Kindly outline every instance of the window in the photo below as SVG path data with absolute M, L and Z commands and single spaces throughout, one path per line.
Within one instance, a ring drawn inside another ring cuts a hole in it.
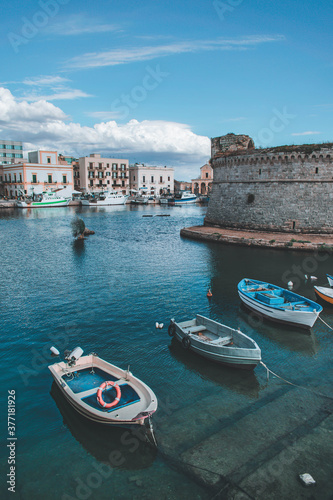
M 153 184 L 154 180 L 154 176 L 151 176 L 151 181 Z
M 52 183 L 52 175 L 50 174 L 48 174 L 48 183 Z
M 112 164 L 112 170 L 116 170 L 118 167 L 118 165 L 116 164 Z
M 15 174 L 14 172 L 14 182 L 17 182 L 16 172 Z
M 51 162 L 51 157 L 47 157 L 47 163 L 50 164 Z
M 143 175 L 143 177 L 142 182 L 145 183 L 146 182 L 145 177 L 145 175 Z
M 160 177 L 160 183 L 164 182 L 163 181 L 163 177 L 161 175 Z
M 107 184 L 109 185 L 110 184 L 110 180 L 107 180 Z
M 67 182 L 67 175 L 63 175 L 62 177 L 62 181 L 65 185 Z
M 133 175 L 133 181 L 135 181 L 135 175 Z
M 117 178 L 117 172 L 112 172 L 112 178 L 115 179 Z
M 8 177 L 10 183 L 11 181 L 11 174 L 8 174 Z
M 121 169 L 124 170 L 126 169 L 126 164 L 121 164 Z
M 37 174 L 32 174 L 32 183 L 37 183 Z
M 90 180 L 90 187 L 93 187 L 93 180 Z
M 170 176 L 168 176 L 168 182 L 170 182 Z
M 101 163 L 99 163 L 99 169 L 102 169 L 103 164 Z
M 93 168 L 93 163 L 89 163 L 89 168 Z
M 21 174 L 20 172 L 19 177 L 20 182 L 22 182 L 22 172 Z
M 109 163 L 107 163 L 107 168 L 109 168 Z
M 125 181 L 122 181 L 122 187 L 126 186 L 125 185 Z
M 318 166 L 317 168 L 316 166 L 315 172 L 317 175 L 319 171 Z
M 206 172 L 206 178 L 210 177 L 209 176 L 208 172 Z

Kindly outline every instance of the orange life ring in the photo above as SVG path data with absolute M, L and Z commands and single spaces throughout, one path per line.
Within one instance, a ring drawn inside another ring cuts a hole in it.
M 116 406 L 119 402 L 121 398 L 121 391 L 119 385 L 112 381 L 105 381 L 100 385 L 98 390 L 97 393 L 97 400 L 100 405 L 104 408 L 110 408 Z M 102 392 L 110 386 L 112 386 L 116 389 L 116 397 L 113 402 L 106 404 L 102 397 Z

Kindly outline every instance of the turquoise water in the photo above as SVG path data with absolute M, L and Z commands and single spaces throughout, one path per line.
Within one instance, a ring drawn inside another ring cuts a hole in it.
M 284 388 L 283 382 L 272 377 L 267 384 L 265 369 L 259 366 L 252 374 L 214 365 L 186 351 L 167 335 L 168 322 L 172 317 L 179 321 L 191 318 L 200 313 L 234 327 L 239 327 L 260 345 L 264 362 L 275 372 L 287 379 L 332 396 L 332 375 L 333 333 L 318 320 L 310 334 L 260 321 L 241 308 L 236 285 L 244 276 L 282 285 L 286 277 L 299 285 L 297 291 L 315 300 L 313 285 L 303 279 L 303 274 L 315 274 L 322 285 L 325 281 L 325 273 L 333 270 L 332 257 L 308 260 L 305 254 L 232 247 L 181 239 L 179 232 L 182 227 L 202 224 L 206 209 L 202 207 L 126 207 L 37 209 L 33 211 L 1 210 L 0 215 L 1 273 L 0 277 L 1 349 L 1 408 L 7 409 L 7 390 L 16 390 L 17 461 L 16 495 L 8 494 L 4 479 L 8 471 L 6 462 L 0 469 L 3 490 L 8 497 L 25 500 L 82 499 L 211 499 L 217 491 L 215 485 L 208 489 L 195 472 L 201 467 L 210 470 L 215 464 L 206 457 L 196 470 L 182 467 L 188 452 L 237 419 L 246 416 L 249 408 L 257 408 L 279 388 Z M 87 354 L 93 351 L 111 363 L 126 368 L 151 386 L 159 399 L 159 409 L 153 418 L 158 450 L 148 444 L 142 434 L 134 437 L 125 430 L 102 428 L 82 419 L 68 406 L 54 386 L 47 366 L 53 362 L 48 349 L 53 345 L 62 350 L 80 345 Z M 83 242 L 73 241 L 70 223 L 76 212 L 84 219 L 86 226 L 96 232 Z M 325 308 L 321 318 L 333 325 L 333 309 Z M 7 437 L 6 410 L 1 421 L 1 436 Z M 320 474 L 328 480 L 331 471 L 323 466 Z M 309 401 L 315 411 L 319 406 L 318 398 Z M 155 328 L 155 322 L 165 323 L 162 331 Z M 209 287 L 213 293 L 212 300 L 205 297 Z M 277 419 L 276 428 L 283 424 Z

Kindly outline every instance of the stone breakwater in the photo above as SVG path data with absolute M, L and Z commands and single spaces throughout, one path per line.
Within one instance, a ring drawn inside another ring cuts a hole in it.
M 289 233 L 243 230 L 226 229 L 217 227 L 199 226 L 192 226 L 194 227 L 184 228 L 180 231 L 181 236 L 196 240 L 207 241 L 212 241 L 224 244 L 231 244 L 235 245 L 279 249 L 286 250 L 309 251 L 314 251 L 333 252 L 333 235 L 319 234 L 310 234 L 292 235 Z

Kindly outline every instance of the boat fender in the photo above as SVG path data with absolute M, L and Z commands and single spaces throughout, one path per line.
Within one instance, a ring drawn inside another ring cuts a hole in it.
M 191 345 L 191 341 L 189 336 L 185 336 L 184 338 L 183 336 L 182 342 L 181 340 L 183 346 L 185 349 L 189 349 Z
M 174 323 L 170 323 L 169 327 L 168 328 L 168 333 L 170 337 L 173 337 L 175 334 L 176 330 L 175 325 Z
M 209 289 L 207 293 L 207 297 L 210 298 L 212 297 L 212 293 L 210 289 Z
M 112 381 L 104 381 L 99 387 L 97 393 L 97 400 L 100 405 L 104 408 L 111 408 L 117 405 L 119 402 L 121 398 L 121 390 L 118 384 Z M 106 404 L 102 397 L 102 392 L 110 386 L 116 388 L 116 397 L 113 402 Z
M 52 354 L 52 355 L 57 356 L 61 355 L 60 354 L 59 350 L 57 349 L 53 346 L 50 349 L 50 350 Z

